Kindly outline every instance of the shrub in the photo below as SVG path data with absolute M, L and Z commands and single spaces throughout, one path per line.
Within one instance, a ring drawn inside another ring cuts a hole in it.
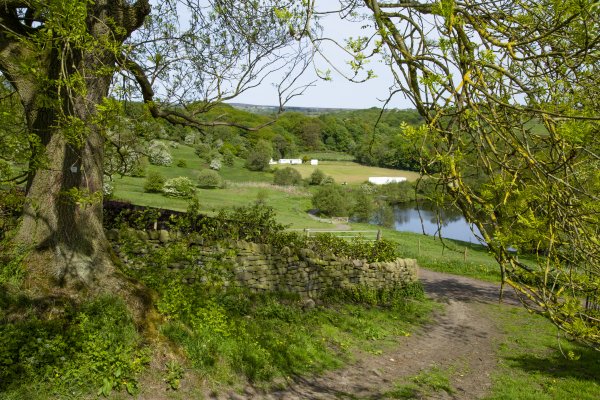
M 309 180 L 309 184 L 312 185 L 321 185 L 326 176 L 324 172 L 319 169 L 315 169 L 311 174 Z
M 173 178 L 166 181 L 163 188 L 163 193 L 167 196 L 172 197 L 189 198 L 193 196 L 195 192 L 195 188 L 194 184 L 190 179 L 186 177 L 181 176 L 179 177 Z
M 211 169 L 205 169 L 200 172 L 198 176 L 198 185 L 203 188 L 215 188 L 220 187 L 222 183 L 222 179 L 219 174 L 215 171 Z
M 205 143 L 198 143 L 195 147 L 195 154 L 202 160 L 206 162 L 209 162 L 212 156 L 213 152 L 211 146 Z
M 255 203 L 261 205 L 265 205 L 267 201 L 269 194 L 269 192 L 268 191 L 264 189 L 260 189 L 257 193 L 257 195 Z
M 348 202 L 344 193 L 340 186 L 332 184 L 320 187 L 314 194 L 312 198 L 312 203 L 314 207 L 318 209 L 320 213 L 330 216 L 348 216 Z
M 106 198 L 107 199 L 112 197 L 114 189 L 112 182 L 105 177 L 103 183 L 103 192 L 104 198 Z
M 373 196 L 364 190 L 360 190 L 355 193 L 354 198 L 354 204 L 352 210 L 352 216 L 357 222 L 361 222 L 368 223 L 371 219 L 375 210 Z
M 213 159 L 212 159 L 209 166 L 211 170 L 219 171 L 221 169 L 222 165 L 221 159 L 219 158 L 215 158 Z
M 23 206 L 25 202 L 25 192 L 17 187 L 10 187 L 0 191 L 0 240 L 3 239 L 7 232 L 17 226 L 18 221 L 18 217 L 22 214 Z M 2 264 L 2 260 L 0 258 L 0 265 Z M 0 256 L 2 253 L 0 250 Z
M 172 164 L 173 160 L 167 145 L 160 141 L 153 141 L 150 145 L 148 149 L 148 157 L 151 164 L 156 165 L 165 166 L 169 166 Z
M 259 140 L 253 148 L 248 154 L 245 165 L 247 169 L 254 171 L 264 171 L 269 169 L 269 162 L 272 156 L 272 149 L 271 144 L 263 140 Z
M 321 185 L 331 185 L 335 183 L 335 181 L 333 177 L 329 176 L 325 176 L 322 180 L 320 184 Z
M 288 185 L 299 185 L 302 181 L 302 177 L 300 173 L 295 169 L 291 167 L 286 167 L 282 169 L 277 169 L 274 174 L 274 184 L 283 186 Z
M 139 157 L 133 165 L 129 173 L 132 177 L 142 177 L 146 176 L 146 172 L 149 162 L 147 157 Z
M 227 166 L 234 166 L 234 153 L 228 148 L 227 148 L 223 151 L 222 156 L 223 154 L 223 163 Z
M 149 173 L 145 181 L 144 186 L 144 191 L 152 193 L 159 193 L 163 191 L 163 187 L 165 183 L 165 179 L 163 175 L 158 172 L 152 172 Z
M 189 133 L 188 135 L 187 133 L 184 139 L 184 143 L 190 146 L 194 145 L 196 141 L 197 137 L 198 136 L 194 133 Z
M 398 247 L 396 243 L 390 240 L 382 239 L 375 241 L 369 241 L 360 237 L 357 237 L 350 241 L 344 238 L 335 236 L 328 233 L 323 233 L 306 239 L 304 246 L 309 248 L 322 257 L 330 253 L 332 253 L 337 256 L 347 257 L 353 259 L 365 259 L 369 262 L 385 262 L 392 261 L 399 257 Z
M 179 161 L 178 159 L 176 166 L 182 168 L 186 168 L 187 166 L 187 162 L 185 160 L 181 159 Z

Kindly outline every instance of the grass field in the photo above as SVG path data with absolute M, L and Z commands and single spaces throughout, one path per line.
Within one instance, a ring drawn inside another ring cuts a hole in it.
M 260 197 L 262 201 L 276 210 L 280 222 L 295 228 L 332 228 L 331 224 L 324 223 L 311 219 L 305 212 L 311 208 L 311 188 L 300 187 L 294 188 L 284 188 L 272 185 L 273 173 L 250 171 L 244 167 L 244 160 L 236 159 L 233 166 L 223 166 L 219 173 L 226 183 L 223 189 L 197 189 L 197 196 L 200 202 L 201 212 L 210 214 L 222 208 L 251 205 Z M 188 204 L 187 200 L 166 197 L 156 193 L 145 193 L 143 189 L 145 178 L 127 177 L 113 177 L 115 199 L 124 200 L 136 204 L 185 211 Z M 417 177 L 417 173 L 381 168 L 369 167 L 346 161 L 327 161 L 318 166 L 324 173 L 333 177 L 338 183 L 345 182 L 352 184 L 358 184 L 367 180 L 369 176 L 405 176 L 411 180 Z M 196 156 L 192 147 L 181 144 L 177 149 L 171 149 L 173 157 L 173 165 L 168 167 L 152 165 L 148 166 L 147 172 L 158 172 L 168 179 L 184 176 L 196 181 L 198 172 L 209 167 Z M 316 166 L 301 165 L 295 166 L 305 178 L 309 176 Z M 185 161 L 186 167 L 178 167 L 177 163 L 181 160 Z
M 493 382 L 492 393 L 487 399 L 495 400 L 506 399 L 534 400 L 569 399 L 588 400 L 598 399 L 600 394 L 600 359 L 597 351 L 579 345 L 559 336 L 556 327 L 543 317 L 530 314 L 522 308 L 493 305 L 481 305 L 493 314 L 498 327 L 506 333 L 505 338 L 498 344 L 497 353 L 499 359 L 498 366 L 492 377 Z
M 416 181 L 420 175 L 416 172 L 406 171 L 384 168 L 366 166 L 350 161 L 320 161 L 318 166 L 304 164 L 300 165 L 291 165 L 291 167 L 299 171 L 303 178 L 308 178 L 315 169 L 319 169 L 327 175 L 332 176 L 337 183 L 359 184 L 367 181 L 369 177 L 383 176 L 388 177 L 405 177 L 409 181 Z

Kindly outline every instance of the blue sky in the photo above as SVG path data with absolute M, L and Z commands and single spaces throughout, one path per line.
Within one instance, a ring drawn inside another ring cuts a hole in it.
M 332 81 L 317 80 L 315 87 L 309 88 L 304 95 L 292 99 L 287 105 L 306 107 L 359 108 L 381 107 L 389 92 L 389 88 L 393 83 L 393 78 L 387 66 L 376 60 L 372 60 L 367 68 L 374 69 L 376 77 L 363 83 L 352 83 L 339 74 L 322 58 L 317 57 L 315 67 L 322 71 L 330 69 Z M 339 43 L 343 43 L 343 38 L 362 36 L 367 36 L 370 30 L 360 28 L 367 23 L 343 21 L 339 16 L 334 14 L 329 16 L 321 21 L 324 28 L 324 36 L 336 39 Z M 244 93 L 235 99 L 234 102 L 262 105 L 278 105 L 277 93 L 270 83 L 263 83 L 261 86 Z M 344 55 L 341 51 L 337 51 L 333 46 L 325 47 L 325 52 L 332 63 L 341 70 L 348 69 Z M 412 108 L 412 104 L 400 95 L 396 95 L 389 104 L 387 108 Z M 314 68 L 305 72 L 305 82 L 309 82 L 317 78 Z
M 332 71 L 332 81 L 317 81 L 316 86 L 308 89 L 304 95 L 293 99 L 286 105 L 290 106 L 337 108 L 361 108 L 380 107 L 384 104 L 379 100 L 385 100 L 389 91 L 388 88 L 393 79 L 385 66 L 381 65 L 376 71 L 377 77 L 363 83 L 357 84 L 348 81 L 343 77 Z M 277 92 L 270 84 L 264 84 L 259 87 L 252 89 L 236 98 L 234 102 L 262 105 L 277 105 Z M 389 108 L 412 108 L 409 102 L 398 95 L 389 103 Z M 314 71 L 307 71 L 307 80 L 315 76 Z

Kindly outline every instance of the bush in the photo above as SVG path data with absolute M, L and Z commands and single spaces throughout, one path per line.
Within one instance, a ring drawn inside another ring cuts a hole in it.
M 263 140 L 259 140 L 253 148 L 248 154 L 245 165 L 248 170 L 255 171 L 264 171 L 269 169 L 269 162 L 272 156 L 272 149 L 271 144 Z
M 151 193 L 158 193 L 162 192 L 165 183 L 165 179 L 163 175 L 158 172 L 150 172 L 147 177 L 144 184 L 144 191 Z
M 353 259 L 365 259 L 369 262 L 386 262 L 396 260 L 400 255 L 397 249 L 398 245 L 394 242 L 389 240 L 383 239 L 376 241 L 369 241 L 360 237 L 357 237 L 350 241 L 344 238 L 335 236 L 328 233 L 323 233 L 306 239 L 305 247 L 309 248 L 322 257 L 327 255 L 329 252 L 339 257 L 347 257 Z
M 148 157 L 151 164 L 156 165 L 165 166 L 169 166 L 172 164 L 173 160 L 167 145 L 160 141 L 153 141 L 150 145 L 148 149 Z
M 142 177 L 146 176 L 146 172 L 149 162 L 147 157 L 139 157 L 134 164 L 131 169 L 129 173 L 132 177 Z
M 324 172 L 319 169 L 315 169 L 311 174 L 309 180 L 309 184 L 312 185 L 321 185 L 326 176 Z
M 173 197 L 185 198 L 189 198 L 193 196 L 195 192 L 195 188 L 194 184 L 190 179 L 186 177 L 181 176 L 179 177 L 173 178 L 166 181 L 163 188 L 163 192 L 166 196 Z
M 299 185 L 302 181 L 302 177 L 300 173 L 295 169 L 291 167 L 286 167 L 282 169 L 277 169 L 274 174 L 274 184 L 283 186 L 290 185 Z
M 314 194 L 312 198 L 312 205 L 319 210 L 319 212 L 328 216 L 348 216 L 348 202 L 345 194 L 340 186 L 332 184 L 320 187 Z
M 6 233 L 17 226 L 18 219 L 21 215 L 25 201 L 25 192 L 17 187 L 12 187 L 9 189 L 0 190 L 0 240 L 3 239 Z M 2 263 L 0 259 L 0 266 Z
M 375 209 L 374 202 L 373 198 L 371 194 L 362 190 L 360 190 L 355 193 L 354 198 L 354 204 L 352 210 L 352 217 L 358 222 L 369 223 L 374 213 Z
M 113 194 L 114 188 L 112 182 L 106 178 L 104 178 L 103 185 L 103 195 L 105 199 L 111 198 Z
M 329 176 L 325 176 L 322 180 L 320 184 L 321 185 L 331 185 L 335 184 L 335 181 L 333 177 Z
M 178 159 L 176 166 L 182 168 L 186 168 L 187 166 L 187 162 L 185 160 L 181 159 L 179 161 Z
M 209 166 L 211 170 L 219 171 L 221 169 L 222 165 L 221 159 L 219 158 L 215 158 L 213 159 L 212 159 Z
M 198 185 L 202 188 L 216 188 L 222 186 L 222 179 L 220 175 L 215 171 L 211 169 L 207 169 L 201 171 L 198 176 Z
M 197 135 L 194 133 L 187 133 L 184 139 L 184 143 L 189 146 L 193 146 L 195 143 L 197 139 Z
M 202 160 L 206 162 L 209 162 L 214 154 L 213 150 L 210 145 L 209 145 L 205 143 L 200 143 L 195 146 L 195 154 Z
M 223 154 L 223 163 L 227 166 L 232 167 L 230 166 L 234 166 L 234 153 L 228 148 L 227 148 L 223 151 L 222 156 Z

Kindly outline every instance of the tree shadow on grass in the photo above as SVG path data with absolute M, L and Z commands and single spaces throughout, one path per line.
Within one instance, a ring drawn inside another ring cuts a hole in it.
M 537 356 L 533 354 L 528 354 L 512 357 L 506 357 L 506 360 L 515 367 L 529 373 L 534 372 L 553 378 L 574 378 L 581 381 L 588 381 L 600 384 L 600 353 L 592 349 L 579 347 L 572 353 L 567 349 L 564 350 L 566 357 L 558 350 L 547 356 Z M 566 358 L 570 353 L 575 359 Z

